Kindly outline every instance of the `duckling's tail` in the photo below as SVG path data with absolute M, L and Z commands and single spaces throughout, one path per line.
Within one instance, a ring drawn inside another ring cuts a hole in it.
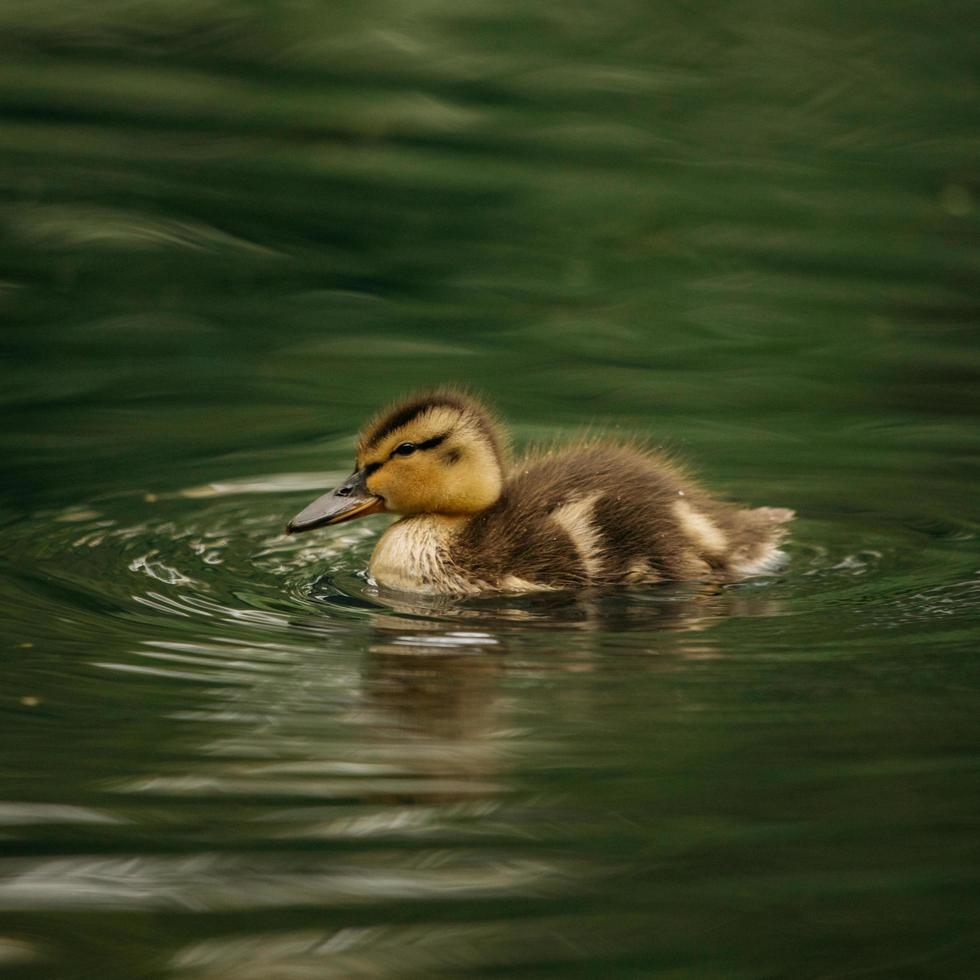
M 794 519 L 796 515 L 794 510 L 787 508 L 760 507 L 743 511 L 746 517 L 751 516 L 754 522 L 761 524 L 784 524 Z
M 739 578 L 776 572 L 785 567 L 789 558 L 778 546 L 789 530 L 781 526 L 795 518 L 795 511 L 787 508 L 761 507 L 751 509 L 744 509 L 738 512 L 745 534 L 744 543 L 734 551 L 730 565 L 730 572 L 734 577 Z

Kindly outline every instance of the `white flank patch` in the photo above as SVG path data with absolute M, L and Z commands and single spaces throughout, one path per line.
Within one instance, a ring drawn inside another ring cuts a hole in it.
M 569 536 L 579 555 L 590 578 L 598 577 L 602 564 L 600 555 L 601 541 L 600 533 L 592 522 L 594 504 L 600 495 L 596 493 L 565 504 L 554 511 L 551 515 L 553 519 Z
M 674 513 L 684 534 L 695 544 L 705 551 L 711 554 L 719 554 L 726 548 L 728 543 L 726 535 L 705 515 L 693 509 L 686 500 L 678 500 L 673 503 Z

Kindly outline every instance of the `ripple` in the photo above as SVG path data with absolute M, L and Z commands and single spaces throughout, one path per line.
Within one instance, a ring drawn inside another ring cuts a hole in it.
M 132 560 L 128 566 L 130 571 L 141 572 L 156 580 L 171 585 L 196 585 L 200 588 L 200 583 L 160 560 L 155 560 L 158 553 L 155 549 L 148 554 Z
M 41 953 L 35 945 L 25 940 L 0 935 L 0 966 L 7 966 L 13 968 L 18 968 L 41 958 Z
M 189 944 L 174 955 L 170 967 L 178 976 L 206 980 L 362 980 L 432 976 L 453 976 L 536 963 L 570 964 L 613 944 L 622 954 L 637 947 L 645 925 L 636 917 L 621 914 L 615 923 L 600 916 L 551 916 L 524 921 L 511 919 L 356 926 L 327 930 L 298 930 L 220 937 Z
M 259 818 L 263 824 L 272 824 L 271 836 L 275 839 L 297 840 L 310 839 L 328 840 L 405 839 L 435 838 L 444 841 L 457 838 L 463 834 L 461 823 L 473 824 L 479 821 L 479 831 L 471 834 L 484 837 L 501 832 L 503 825 L 490 819 L 500 805 L 489 800 L 477 800 L 432 806 L 416 803 L 409 807 L 363 808 L 359 811 L 339 814 L 331 810 L 308 806 L 298 810 L 273 811 Z M 263 839 L 269 831 L 263 830 Z
M 278 778 L 274 770 L 263 773 L 244 773 L 238 778 L 223 774 L 147 778 L 119 786 L 119 792 L 166 796 L 170 797 L 185 796 L 214 798 L 232 796 L 302 797 L 345 800 L 408 796 L 416 800 L 449 798 L 456 799 L 468 796 L 496 796 L 506 791 L 506 786 L 500 783 L 481 782 L 471 779 L 461 780 L 404 776 L 397 778 L 372 777 L 370 781 L 333 778 L 326 780 L 312 779 L 305 775 L 300 778 L 289 778 L 288 773 Z
M 343 526 L 300 539 L 282 534 L 283 516 L 295 509 L 288 494 L 322 489 L 338 475 L 332 471 L 299 471 L 247 476 L 166 493 L 117 495 L 103 500 L 81 501 L 47 516 L 45 536 L 36 539 L 27 525 L 13 528 L 13 550 L 26 565 L 36 564 L 48 581 L 62 584 L 79 607 L 79 622 L 96 618 L 87 608 L 92 601 L 114 604 L 114 617 L 140 635 L 124 656 L 101 657 L 90 662 L 112 672 L 209 684 L 247 686 L 260 670 L 258 645 L 277 640 L 279 664 L 287 663 L 308 637 L 341 637 L 370 628 L 377 653 L 406 656 L 495 656 L 540 643 L 557 631 L 576 635 L 574 650 L 636 644 L 625 635 L 656 632 L 662 644 L 669 633 L 709 633 L 729 618 L 777 619 L 788 614 L 819 616 L 829 609 L 860 621 L 871 597 L 880 601 L 871 623 L 881 623 L 885 610 L 894 609 L 893 624 L 965 615 L 977 605 L 970 559 L 974 528 L 945 521 L 939 534 L 936 521 L 854 532 L 848 526 L 800 520 L 790 544 L 791 565 L 780 573 L 724 587 L 681 584 L 598 593 L 484 597 L 473 599 L 397 595 L 377 590 L 362 573 L 380 530 L 375 521 Z M 162 646 L 177 621 L 200 624 L 193 642 L 180 649 Z M 945 563 L 949 580 L 925 589 L 909 590 L 908 576 L 925 577 Z M 243 639 L 237 660 L 224 641 Z
M 388 851 L 382 856 L 363 855 L 357 860 L 334 861 L 259 854 L 243 856 L 206 853 L 176 857 L 136 855 L 128 857 L 74 857 L 30 862 L 7 861 L 0 865 L 4 873 L 0 885 L 0 908 L 8 911 L 41 910 L 94 910 L 219 911 L 374 903 L 542 895 L 554 889 L 567 873 L 548 861 L 512 859 L 478 860 L 471 856 L 440 850 L 399 855 Z
M 0 825 L 29 826 L 44 824 L 118 824 L 124 822 L 121 818 L 91 809 L 73 805 L 24 802 L 8 802 L 0 801 Z
M 280 254 L 270 248 L 227 233 L 201 222 L 173 219 L 162 219 L 148 212 L 131 212 L 123 209 L 85 205 L 46 204 L 42 205 L 24 205 L 9 209 L 8 218 L 11 231 L 26 244 L 50 249 L 83 246 L 165 248 L 199 251 L 223 251 L 234 249 L 267 256 Z

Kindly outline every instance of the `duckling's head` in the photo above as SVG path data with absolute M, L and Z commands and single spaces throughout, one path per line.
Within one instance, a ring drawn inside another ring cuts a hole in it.
M 288 534 L 343 522 L 373 513 L 388 512 L 405 515 L 432 514 L 451 516 L 472 516 L 491 506 L 499 498 L 503 483 L 503 448 L 497 428 L 488 410 L 476 400 L 451 389 L 417 395 L 380 412 L 364 429 L 359 437 L 354 474 L 337 489 L 319 498 L 287 524 Z

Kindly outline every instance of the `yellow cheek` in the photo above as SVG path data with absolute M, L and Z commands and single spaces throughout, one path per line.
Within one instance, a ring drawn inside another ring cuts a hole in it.
M 388 484 L 382 471 L 369 477 L 365 480 L 365 484 L 368 490 L 372 493 L 383 497 L 387 497 Z
M 423 460 L 395 460 L 388 461 L 383 468 L 365 482 L 370 491 L 381 496 L 386 500 L 389 510 L 398 511 L 412 511 L 425 509 L 432 494 L 432 467 Z

